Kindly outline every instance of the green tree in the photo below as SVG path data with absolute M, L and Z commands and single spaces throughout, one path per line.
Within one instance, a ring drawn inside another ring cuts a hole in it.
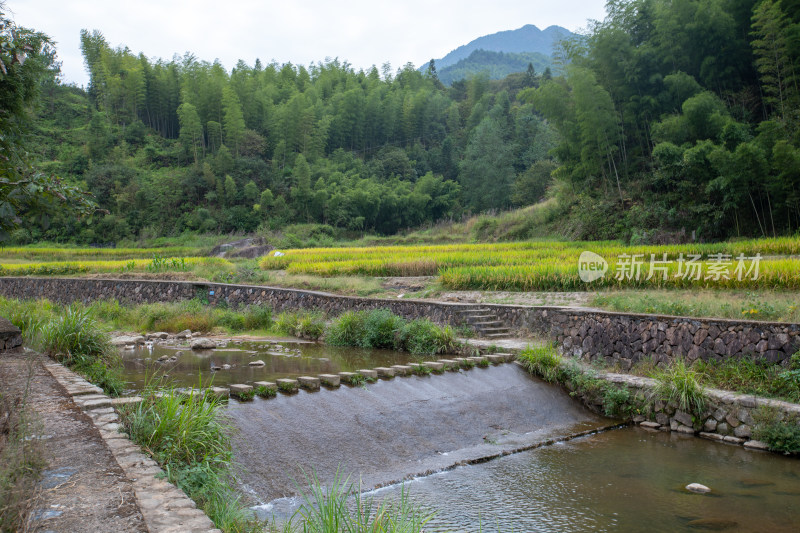
M 29 109 L 36 104 L 41 80 L 53 75 L 55 54 L 50 39 L 45 34 L 17 25 L 5 16 L 5 4 L 0 1 L 0 242 L 7 240 L 10 231 L 22 224 L 22 216 L 37 216 L 41 225 L 46 228 L 53 213 L 62 210 L 85 216 L 93 212 L 96 207 L 90 195 L 56 177 L 36 171 L 31 167 L 27 152 L 24 147 L 24 135 L 29 125 Z
M 237 157 L 239 154 L 240 145 L 245 133 L 245 123 L 239 99 L 234 91 L 229 86 L 222 90 L 222 105 L 224 116 L 223 121 L 223 125 L 225 136 L 225 144 L 231 148 Z

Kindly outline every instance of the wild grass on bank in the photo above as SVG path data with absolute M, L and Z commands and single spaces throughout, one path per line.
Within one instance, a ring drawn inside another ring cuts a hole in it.
M 784 291 L 692 290 L 625 290 L 600 293 L 594 297 L 591 305 L 619 312 L 646 313 L 667 315 L 777 321 L 784 322 L 800 322 L 800 292 Z
M 34 367 L 33 360 L 29 360 L 22 390 L 10 390 L 8 383 L 0 382 L 0 532 L 25 532 L 31 530 L 30 515 L 33 510 L 39 491 L 38 482 L 44 469 L 47 465 L 44 448 L 40 439 L 34 437 L 42 432 L 39 423 L 29 403 L 30 389 L 33 377 Z
M 284 531 L 295 531 L 301 529 L 305 533 L 420 533 L 435 514 L 425 511 L 411 501 L 408 490 L 403 486 L 399 501 L 383 501 L 378 503 L 372 498 L 362 494 L 361 488 L 337 471 L 333 481 L 326 487 L 322 485 L 314 473 L 306 476 L 305 482 L 309 487 L 306 491 L 298 486 L 302 494 L 303 504 L 285 527 Z
M 546 381 L 563 385 L 570 391 L 570 395 L 578 397 L 588 406 L 597 406 L 607 416 L 625 417 L 643 412 L 645 408 L 645 398 L 634 397 L 628 388 L 623 385 L 609 382 L 598 378 L 594 370 L 586 367 L 571 358 L 561 356 L 553 344 L 534 347 L 529 346 L 518 355 L 517 360 L 532 374 Z
M 7 316 L 22 332 L 24 342 L 31 347 L 48 355 L 83 375 L 91 382 L 101 387 L 108 395 L 117 396 L 123 392 L 124 386 L 121 371 L 121 360 L 110 344 L 108 335 L 105 333 L 90 309 L 78 304 L 67 306 L 59 306 L 46 301 L 42 302 L 12 300 L 0 298 L 0 314 Z
M 663 400 L 669 403 L 674 403 L 680 410 L 691 414 L 698 415 L 704 410 L 706 403 L 706 396 L 698 372 L 686 365 L 684 361 L 678 360 L 661 370 L 655 376 L 656 382 L 655 393 Z
M 701 382 L 710 387 L 767 397 L 776 398 L 800 404 L 800 351 L 791 358 L 788 368 L 771 363 L 764 359 L 749 357 L 708 362 L 701 360 L 696 361 L 692 367 L 697 372 Z
M 244 509 L 233 486 L 232 473 L 232 455 L 230 439 L 232 428 L 224 418 L 221 400 L 216 396 L 193 390 L 187 395 L 171 389 L 163 389 L 151 384 L 140 394 L 144 400 L 138 404 L 130 404 L 120 408 L 122 425 L 134 441 L 138 444 L 162 466 L 169 480 L 185 491 L 209 516 L 217 527 L 227 532 L 254 532 L 262 530 L 262 525 L 253 520 L 250 513 Z
M 346 312 L 332 321 L 326 332 L 325 338 L 327 343 L 339 346 L 355 346 L 366 348 L 394 349 L 417 354 L 435 354 L 448 352 L 456 348 L 455 331 L 449 326 L 441 327 L 426 319 L 419 319 L 408 321 L 384 309 L 367 311 Z

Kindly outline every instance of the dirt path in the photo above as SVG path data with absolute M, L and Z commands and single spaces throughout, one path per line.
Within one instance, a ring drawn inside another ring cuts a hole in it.
M 76 532 L 147 532 L 146 527 L 136 502 L 131 481 L 126 477 L 89 418 L 73 401 L 66 391 L 43 366 L 39 356 L 31 352 L 0 355 L 0 393 L 9 397 L 21 397 L 30 375 L 31 382 L 28 403 L 33 409 L 41 428 L 40 436 L 48 463 L 40 485 L 42 489 L 34 507 L 31 530 L 38 531 L 72 533 Z

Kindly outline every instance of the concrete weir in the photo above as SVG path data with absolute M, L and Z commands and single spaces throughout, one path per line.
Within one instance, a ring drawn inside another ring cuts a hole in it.
M 459 372 L 454 371 L 432 376 L 410 376 L 397 379 L 381 379 L 365 387 L 341 387 L 321 393 L 302 390 L 293 395 L 279 395 L 271 400 L 245 404 L 229 404 L 229 415 L 237 430 L 234 437 L 234 459 L 243 466 L 240 479 L 245 488 L 263 503 L 296 493 L 295 479 L 302 485 L 303 473 L 314 471 L 323 483 L 331 481 L 339 469 L 367 489 L 399 481 L 406 478 L 483 460 L 611 425 L 610 421 L 594 415 L 572 399 L 563 390 L 532 377 L 516 365 L 499 365 Z

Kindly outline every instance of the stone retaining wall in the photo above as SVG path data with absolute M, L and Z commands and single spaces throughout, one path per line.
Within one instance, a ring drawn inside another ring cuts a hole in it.
M 682 317 L 642 314 L 632 314 L 583 309 L 548 307 L 522 308 L 515 306 L 488 306 L 513 330 L 546 337 L 557 342 L 562 352 L 589 360 L 603 358 L 606 362 L 619 365 L 626 370 L 642 358 L 652 356 L 659 362 L 668 362 L 676 358 L 713 360 L 750 355 L 765 358 L 773 363 L 785 363 L 800 347 L 800 324 Z
M 706 403 L 703 413 L 691 413 L 680 410 L 676 405 L 659 400 L 654 392 L 656 383 L 653 379 L 617 373 L 600 373 L 596 377 L 628 389 L 632 403 L 644 401 L 645 413 L 633 417 L 633 421 L 647 428 L 693 434 L 709 439 L 742 445 L 748 448 L 764 450 L 768 449 L 767 444 L 753 439 L 753 428 L 758 417 L 755 410 L 769 408 L 776 420 L 786 424 L 800 425 L 800 405 L 777 400 L 715 389 L 705 389 Z M 584 403 L 598 412 L 602 410 L 602 405 L 596 403 L 601 400 L 596 397 L 584 398 Z
M 481 304 L 481 308 L 489 308 L 509 328 L 512 334 L 544 337 L 557 342 L 564 352 L 590 360 L 601 358 L 627 369 L 643 357 L 655 356 L 660 363 L 679 357 L 712 360 L 753 354 L 775 363 L 785 363 L 793 353 L 800 349 L 800 324 L 714 319 L 702 319 L 642 314 L 631 314 L 547 306 L 539 307 Z M 278 312 L 300 308 L 315 309 L 334 315 L 351 310 L 387 309 L 408 319 L 424 317 L 441 324 L 461 325 L 464 311 L 477 308 L 476 304 L 433 302 L 415 300 L 348 297 L 320 292 L 257 286 L 171 281 L 85 279 L 81 278 L 9 278 L 0 278 L 0 295 L 25 299 L 46 298 L 61 302 L 84 301 L 111 298 L 124 302 L 141 303 L 184 300 L 202 296 L 212 304 L 224 302 L 230 306 L 266 304 Z

